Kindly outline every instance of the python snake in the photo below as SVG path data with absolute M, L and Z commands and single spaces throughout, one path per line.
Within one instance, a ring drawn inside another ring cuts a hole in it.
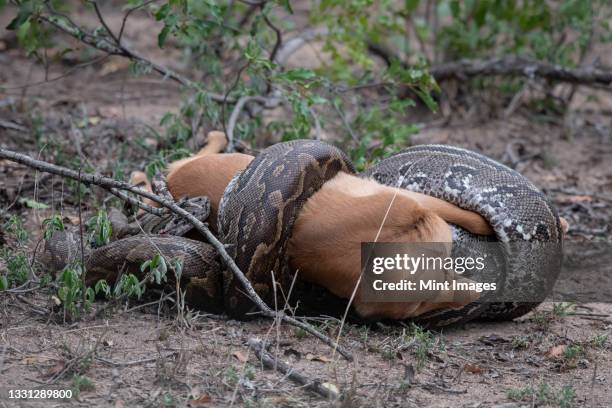
M 453 225 L 453 242 L 463 242 L 476 249 L 480 243 L 498 242 L 501 249 L 492 278 L 500 284 L 499 293 L 510 288 L 538 301 L 502 302 L 476 302 L 458 310 L 433 311 L 414 320 L 434 327 L 481 318 L 490 319 L 510 319 L 526 313 L 539 303 L 557 277 L 561 260 L 559 255 L 563 237 L 559 218 L 554 208 L 542 193 L 522 175 L 480 154 L 463 149 L 447 146 L 425 145 L 407 149 L 381 161 L 361 174 L 384 184 L 431 195 L 482 215 L 494 229 L 496 237 L 483 237 L 474 235 Z M 243 172 L 236 175 L 227 187 L 221 200 L 218 217 L 219 235 L 227 250 L 250 281 L 260 297 L 272 307 L 286 295 L 293 277 L 286 254 L 292 227 L 303 204 L 327 181 L 341 171 L 351 173 L 355 171 L 349 159 L 338 149 L 325 143 L 311 140 L 298 140 L 274 145 L 262 151 Z M 184 260 L 184 271 L 191 277 L 187 284 L 190 303 L 216 313 L 223 311 L 235 318 L 247 318 L 257 308 L 243 292 L 239 282 L 215 260 L 211 259 L 211 247 L 204 243 L 181 237 L 154 236 L 152 240 L 141 236 L 114 241 L 111 249 L 105 247 L 90 251 L 86 264 L 97 272 L 92 276 L 103 277 L 112 267 L 116 275 L 117 263 L 108 260 L 125 259 L 135 265 L 148 259 L 155 248 L 170 257 L 179 256 Z M 301 285 L 301 292 L 318 299 L 313 303 L 328 304 L 343 309 L 347 302 L 336 299 L 324 289 Z M 49 245 L 51 252 L 66 256 L 66 245 Z M 538 242 L 552 245 L 534 249 L 530 245 Z M 512 246 L 517 242 L 528 246 Z

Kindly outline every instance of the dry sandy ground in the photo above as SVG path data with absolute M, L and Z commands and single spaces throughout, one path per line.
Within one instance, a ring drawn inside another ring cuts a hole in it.
M 0 406 L 100 406 L 123 407 L 176 406 L 321 406 L 496 407 L 558 405 L 600 407 L 612 407 L 612 339 L 612 305 L 599 303 L 573 306 L 566 311 L 549 303 L 515 322 L 474 323 L 432 334 L 415 333 L 408 327 L 365 326 L 347 325 L 340 341 L 355 354 L 355 362 L 349 364 L 319 342 L 287 326 L 277 327 L 267 320 L 237 322 L 214 316 L 194 316 L 190 330 L 177 323 L 173 313 L 155 306 L 113 309 L 70 325 L 51 312 L 53 304 L 47 291 L 19 294 L 0 294 Z M 69 123 L 88 118 L 79 137 L 84 151 L 99 171 L 109 171 L 115 161 L 125 167 L 125 172 L 142 168 L 148 155 L 135 140 L 148 141 L 149 127 L 157 128 L 163 113 L 177 110 L 182 96 L 176 86 L 155 76 L 132 77 L 123 61 L 112 59 L 76 71 L 62 79 L 24 89 L 21 85 L 44 80 L 44 71 L 13 47 L 0 52 L 0 83 L 7 88 L 0 92 L 0 100 L 11 97 L 17 101 L 12 109 L 0 109 L 0 117 L 30 129 L 40 119 L 46 147 L 41 153 L 42 158 L 73 151 L 74 139 L 66 136 Z M 414 140 L 422 142 L 442 142 L 471 147 L 503 161 L 510 141 L 524 140 L 520 169 L 539 186 L 547 190 L 574 227 L 570 240 L 610 239 L 612 183 L 611 116 L 599 108 L 610 101 L 605 98 L 594 113 L 577 113 L 569 126 L 561 120 L 551 121 L 534 113 L 519 111 L 507 119 L 453 120 L 449 126 L 428 128 Z M 19 197 L 33 198 L 35 193 L 65 215 L 74 215 L 74 203 L 62 201 L 63 184 L 56 178 L 46 178 L 38 187 L 23 169 L 0 161 L 0 202 L 4 207 Z M 295 385 L 282 375 L 263 368 L 245 345 L 250 337 L 268 338 L 273 343 L 271 352 L 305 374 L 345 393 L 344 402 L 330 402 Z M 18 402 L 6 399 L 7 388 L 74 388 L 81 381 L 80 396 L 69 401 L 38 401 Z M 149 20 L 136 16 L 125 37 L 157 61 L 185 69 L 178 60 L 156 50 Z M 38 153 L 34 132 L 0 128 L 0 144 L 34 155 Z M 33 236 L 40 236 L 40 221 L 46 213 L 13 205 L 10 214 L 21 214 Z M 329 318 L 317 324 L 332 337 L 338 334 L 338 322 Z M 52 67 L 49 79 L 64 74 L 70 64 Z M 593 109 L 585 99 L 577 98 L 576 110 Z M 7 15 L 2 15 L 0 26 L 6 26 Z M 94 309 L 105 307 L 101 301 Z

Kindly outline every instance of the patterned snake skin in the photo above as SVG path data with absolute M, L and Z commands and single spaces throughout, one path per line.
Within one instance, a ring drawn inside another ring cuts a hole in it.
M 477 319 L 510 319 L 524 314 L 540 303 L 551 288 L 559 273 L 562 259 L 560 255 L 563 237 L 560 220 L 555 208 L 531 182 L 517 172 L 480 154 L 460 148 L 441 145 L 425 145 L 407 149 L 384 160 L 363 173 L 361 177 L 370 177 L 383 184 L 431 195 L 480 214 L 489 222 L 496 234 L 495 239 L 474 235 L 453 224 L 453 245 L 476 255 L 485 247 L 491 252 L 489 240 L 500 242 L 493 270 L 485 270 L 479 278 L 486 282 L 486 274 L 499 284 L 497 296 L 522 300 L 514 302 L 477 302 L 458 310 L 432 312 L 419 318 L 421 322 L 438 326 Z

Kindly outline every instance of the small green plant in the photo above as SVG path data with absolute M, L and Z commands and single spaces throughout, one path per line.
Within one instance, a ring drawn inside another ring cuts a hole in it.
M 604 348 L 606 345 L 608 341 L 608 335 L 604 333 L 604 334 L 595 335 L 591 340 L 591 344 L 595 347 L 600 348 Z
M 240 378 L 238 370 L 232 366 L 229 366 L 224 372 L 224 379 L 225 383 L 231 387 L 235 387 L 238 383 Z
M 571 385 L 564 385 L 561 389 L 557 398 L 558 403 L 560 408 L 574 408 L 576 393 Z
M 296 338 L 300 340 L 306 338 L 307 336 L 307 332 L 303 329 L 299 328 L 295 328 L 294 330 L 294 334 Z
M 537 388 L 531 386 L 527 386 L 522 388 L 516 389 L 510 389 L 506 391 L 506 394 L 509 399 L 519 402 L 524 401 L 535 401 L 539 405 L 544 405 L 548 404 L 555 399 L 554 394 L 549 384 L 545 382 L 541 382 Z
M 162 397 L 162 400 L 163 406 L 168 407 L 175 407 L 177 402 L 172 394 L 168 393 L 164 393 Z
M 86 376 L 75 374 L 72 380 L 72 386 L 71 388 L 74 394 L 75 398 L 79 398 L 81 392 L 91 391 L 95 389 L 95 386 L 92 380 Z
M 19 245 L 23 245 L 28 241 L 29 237 L 29 232 L 25 229 L 22 219 L 15 215 L 14 215 L 9 218 L 9 220 L 4 224 L 3 228 L 5 232 L 16 240 Z
M 413 324 L 412 323 L 411 328 L 414 343 L 415 341 L 414 349 L 414 353 L 416 357 L 417 361 L 417 368 L 422 368 L 427 361 L 429 356 L 433 349 L 435 344 L 435 338 L 432 332 L 424 329 L 420 326 Z
M 524 388 L 516 389 L 510 389 L 506 391 L 506 395 L 508 399 L 515 401 L 524 401 L 533 396 L 534 392 L 532 387 L 522 387 Z
M 145 291 L 145 284 L 140 282 L 137 276 L 130 274 L 122 274 L 117 281 L 113 290 L 113 295 L 116 299 L 123 297 L 131 297 L 136 296 L 139 300 Z
M 168 281 L 166 276 L 168 268 L 166 261 L 160 254 L 156 254 L 153 258 L 144 262 L 141 266 L 141 272 L 146 273 L 150 280 L 155 283 L 159 285 L 162 281 L 164 282 Z
M 0 248 L 0 265 L 4 264 L 5 273 L 0 276 L 0 291 L 9 289 L 21 285 L 27 281 L 30 275 L 30 265 L 26 250 L 26 245 L 29 238 L 29 235 L 23 224 L 23 221 L 18 217 L 13 215 L 3 224 L 2 228 L 6 233 L 6 237 L 7 241 L 12 241 L 12 245 L 7 245 Z
M 86 224 L 88 232 L 88 240 L 93 248 L 101 247 L 109 243 L 112 235 L 112 227 L 106 211 L 104 209 L 100 209 L 95 216 L 88 220 Z
M 75 263 L 65 267 L 58 276 L 56 280 L 57 287 L 57 296 L 61 303 L 64 313 L 64 320 L 73 320 L 79 317 L 83 311 L 89 311 L 94 300 L 95 296 L 95 291 L 91 288 L 85 287 L 82 279 L 83 269 L 80 263 Z
M 584 349 L 581 345 L 573 344 L 566 347 L 563 354 L 563 359 L 567 361 L 571 361 L 574 360 L 584 354 Z
M 569 315 L 573 310 L 575 306 L 575 304 L 570 302 L 563 302 L 559 303 L 554 303 L 553 305 L 553 309 L 552 313 L 554 317 L 565 317 Z
M 28 280 L 30 269 L 30 265 L 27 256 L 23 250 L 11 250 L 8 248 L 0 248 L 0 259 L 5 265 L 6 271 L 6 275 L 0 275 L 0 290 L 4 290 L 21 285 Z
M 394 348 L 390 347 L 386 347 L 381 350 L 381 356 L 386 360 L 394 360 L 397 356 L 397 352 Z
M 538 330 L 544 332 L 548 331 L 551 323 L 553 319 L 552 314 L 546 311 L 536 310 L 533 314 L 532 320 L 535 324 Z
M 529 347 L 530 343 L 530 341 L 529 336 L 516 336 L 512 338 L 512 345 L 513 349 L 525 349 Z
M 107 282 L 107 281 L 103 279 L 98 281 L 97 281 L 95 285 L 94 286 L 95 295 L 102 294 L 108 299 L 110 298 L 111 294 L 111 290 L 110 286 Z
M 43 238 L 46 240 L 50 240 L 55 232 L 65 231 L 65 226 L 61 216 L 56 214 L 51 217 L 46 219 L 42 221 L 43 231 Z

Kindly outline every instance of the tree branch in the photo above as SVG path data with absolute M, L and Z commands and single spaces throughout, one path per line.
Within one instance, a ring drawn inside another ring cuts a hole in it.
M 593 67 L 570 68 L 521 56 L 509 55 L 484 59 L 465 59 L 432 65 L 429 69 L 430 74 L 438 81 L 442 81 L 450 79 L 457 79 L 461 80 L 472 77 L 481 76 L 522 76 L 532 79 L 538 77 L 558 81 L 582 85 L 595 86 L 612 86 L 612 71 Z M 371 43 L 367 46 L 371 53 L 380 57 L 389 65 L 395 60 L 399 61 L 404 67 L 408 67 L 407 63 L 403 62 L 389 49 L 380 44 Z
M 210 231 L 206 225 L 199 220 L 192 214 L 180 207 L 173 201 L 163 198 L 156 194 L 133 186 L 127 183 L 119 181 L 97 174 L 83 173 L 32 158 L 26 155 L 0 148 L 0 157 L 22 164 L 40 171 L 54 174 L 74 179 L 87 184 L 93 184 L 109 190 L 115 189 L 129 191 L 135 194 L 148 198 L 189 221 L 199 233 L 203 235 L 219 254 L 225 265 L 241 283 L 247 295 L 259 308 L 264 316 L 275 319 L 279 319 L 289 324 L 302 329 L 316 337 L 326 344 L 333 348 L 337 348 L 338 352 L 348 360 L 352 362 L 352 354 L 333 340 L 320 332 L 310 325 L 287 315 L 283 312 L 276 312 L 263 302 L 241 270 L 237 266 L 235 262 L 227 253 L 224 246 Z
M 529 78 L 541 77 L 552 80 L 585 85 L 595 84 L 608 86 L 612 84 L 612 71 L 591 67 L 578 68 L 574 69 L 548 63 L 529 58 L 517 56 L 505 56 L 487 59 L 463 60 L 435 65 L 430 68 L 430 73 L 439 81 L 450 79 L 463 79 L 476 76 L 494 76 L 498 75 L 511 76 L 523 76 Z

